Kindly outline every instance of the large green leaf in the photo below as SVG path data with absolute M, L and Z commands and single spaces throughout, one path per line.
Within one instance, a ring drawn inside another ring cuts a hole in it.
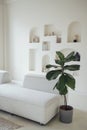
M 67 73 L 65 74 L 66 80 L 66 85 L 69 85 L 67 86 L 74 90 L 75 88 L 75 80 L 73 76 Z
M 49 71 L 46 75 L 46 78 L 49 80 L 53 80 L 57 78 L 60 73 L 61 75 L 61 70 L 51 70 L 53 71 Z
M 75 64 L 67 65 L 66 62 L 75 61 L 80 61 L 80 56 L 78 52 L 74 52 L 74 51 L 69 54 L 65 57 L 63 53 L 62 55 L 62 52 L 58 51 L 56 53 L 58 57 L 59 58 L 55 60 L 55 63 L 59 65 L 60 66 L 54 65 L 50 65 L 50 64 L 45 67 L 49 68 L 54 67 L 54 69 L 48 72 L 47 71 L 46 77 L 48 80 L 52 80 L 57 78 L 58 80 L 53 89 L 57 89 L 61 95 L 66 95 L 68 92 L 68 87 L 69 87 L 74 90 L 75 88 L 75 80 L 73 76 L 67 73 L 65 73 L 65 70 L 74 71 L 76 71 L 80 69 L 80 65 Z M 58 68 L 59 66 L 61 70 L 58 70 Z
M 65 57 L 63 53 L 59 51 L 57 51 L 56 54 L 58 55 L 59 59 L 63 61 Z
M 73 61 L 75 52 L 74 51 L 70 53 L 65 57 L 65 62 L 68 62 Z
M 47 66 L 46 64 L 46 68 L 53 68 L 51 67 L 56 68 L 59 66 L 55 65 L 48 64 Z
M 74 57 L 73 61 L 80 61 L 80 55 L 77 51 Z
M 65 62 L 78 61 L 80 61 L 80 56 L 78 52 L 74 52 L 74 51 L 70 53 L 65 57 Z
M 67 86 L 65 85 L 63 90 L 59 92 L 61 96 L 62 95 L 66 95 L 68 93 Z
M 55 63 L 60 65 L 64 65 L 64 61 L 60 60 L 55 60 Z
M 61 95 L 66 95 L 68 91 L 67 89 L 66 82 L 65 75 L 61 75 L 59 78 L 58 82 L 56 84 L 53 89 L 55 89 L 56 88 L 59 92 Z
M 66 65 L 65 67 L 64 65 L 64 70 L 66 70 L 75 71 L 80 69 L 80 65 Z

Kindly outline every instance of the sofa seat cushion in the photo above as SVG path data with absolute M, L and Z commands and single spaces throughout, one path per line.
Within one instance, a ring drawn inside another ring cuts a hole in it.
M 14 86 L 16 87 L 12 87 L 12 84 L 10 87 L 10 84 L 3 84 L 5 85 L 0 85 L 0 96 L 3 97 L 10 98 L 16 100 L 27 102 L 31 104 L 45 107 L 45 106 L 49 105 L 54 102 L 56 101 L 54 100 L 58 100 L 58 96 L 56 94 L 46 93 L 48 92 L 43 92 L 35 90 L 24 88 Z
M 0 87 L 5 87 L 4 90 L 7 86 L 7 89 L 9 87 L 13 87 L 11 88 L 16 87 L 24 87 L 20 84 L 14 83 L 13 81 L 9 83 L 0 84 Z

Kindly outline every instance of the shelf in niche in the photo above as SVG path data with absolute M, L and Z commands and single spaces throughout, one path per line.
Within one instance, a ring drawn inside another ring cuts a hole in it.
M 82 42 L 68 42 L 67 44 L 69 45 L 70 44 L 80 44 Z
M 76 48 L 77 48 L 82 45 L 81 44 L 80 42 L 75 43 L 71 42 L 66 43 L 68 42 L 61 44 L 57 44 L 55 45 L 55 49 L 59 48 L 57 49 L 66 48 L 73 48 L 71 49 Z
M 26 45 L 30 48 L 28 49 L 34 49 L 37 48 L 35 49 L 41 48 L 41 43 L 29 43 Z
M 51 53 L 50 52 L 50 50 L 44 50 L 43 52 L 42 50 L 42 55 L 47 54 Z
M 44 36 L 43 41 L 54 41 L 56 43 L 60 43 L 58 44 L 62 43 L 62 39 L 60 37 L 56 36 Z
M 79 42 L 68 42 L 67 44 L 66 42 L 66 47 L 78 47 L 78 44 L 80 47 L 81 43 Z
M 54 41 L 56 44 L 56 36 L 44 36 L 43 39 L 43 41 Z

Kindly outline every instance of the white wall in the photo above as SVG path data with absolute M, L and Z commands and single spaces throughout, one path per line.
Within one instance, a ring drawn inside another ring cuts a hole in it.
M 61 29 L 64 36 L 63 41 L 66 41 L 67 33 L 67 28 L 69 24 L 73 21 L 79 21 L 81 24 L 81 28 L 82 28 L 81 32 L 82 38 L 81 44 L 78 49 L 79 49 L 81 56 L 81 68 L 77 81 L 77 87 L 76 96 L 75 93 L 70 94 L 70 98 L 69 102 L 72 106 L 72 104 L 76 107 L 80 109 L 80 108 L 86 110 L 87 110 L 87 104 L 85 107 L 87 96 L 87 88 L 86 84 L 87 71 L 86 67 L 87 61 L 87 36 L 87 14 L 86 16 L 87 8 L 87 1 L 85 0 L 16 0 L 6 5 L 8 6 L 7 7 L 6 14 L 8 17 L 8 18 L 6 22 L 7 26 L 7 31 L 6 29 L 7 35 L 7 39 L 4 40 L 8 42 L 5 42 L 5 43 L 7 50 L 6 49 L 5 59 L 7 59 L 5 62 L 5 68 L 11 72 L 13 79 L 21 80 L 24 78 L 24 74 L 28 72 L 28 52 L 26 44 L 29 42 L 29 32 L 32 27 L 40 27 L 44 25 L 45 24 L 53 24 L 57 26 L 60 31 Z
M 4 44 L 3 46 L 3 8 L 2 1 L 0 0 L 0 69 L 3 69 L 3 50 L 4 52 L 3 48 Z

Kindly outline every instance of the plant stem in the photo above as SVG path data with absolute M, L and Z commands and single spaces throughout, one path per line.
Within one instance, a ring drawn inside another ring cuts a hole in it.
M 64 105 L 68 106 L 67 105 L 67 99 L 65 94 L 64 96 Z

